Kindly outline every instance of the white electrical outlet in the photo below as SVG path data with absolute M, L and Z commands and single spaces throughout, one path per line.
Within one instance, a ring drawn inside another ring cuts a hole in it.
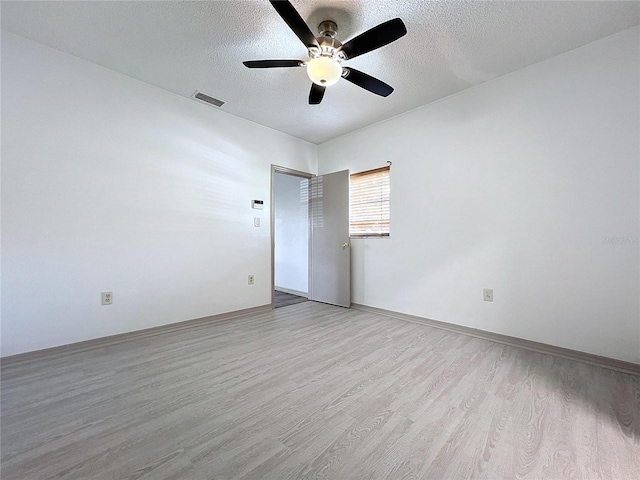
M 484 301 L 493 302 L 493 289 L 485 288 L 483 290 L 483 295 Z
M 101 295 L 101 301 L 102 305 L 111 305 L 113 302 L 113 296 L 112 292 L 102 292 Z
M 254 283 L 254 275 L 248 275 L 248 285 L 253 285 Z
M 260 227 L 260 218 L 258 217 L 254 217 L 254 227 Z

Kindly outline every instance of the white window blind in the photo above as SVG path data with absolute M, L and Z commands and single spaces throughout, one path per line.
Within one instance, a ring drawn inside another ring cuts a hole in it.
M 350 237 L 389 236 L 390 228 L 390 168 L 389 166 L 350 175 Z

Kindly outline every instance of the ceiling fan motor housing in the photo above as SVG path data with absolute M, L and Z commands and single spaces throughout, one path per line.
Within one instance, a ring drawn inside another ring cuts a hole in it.
M 309 48 L 309 56 L 312 58 L 317 58 L 321 56 L 328 57 L 340 62 L 346 59 L 346 55 L 341 52 L 342 43 L 336 39 L 337 31 L 337 27 L 336 23 L 330 20 L 325 20 L 318 25 L 319 36 L 317 40 L 319 48 L 314 46 Z

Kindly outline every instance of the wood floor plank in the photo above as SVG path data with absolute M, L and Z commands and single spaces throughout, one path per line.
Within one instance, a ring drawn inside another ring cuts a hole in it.
M 224 321 L 202 322 L 127 336 L 89 348 L 52 350 L 26 359 L 14 358 L 2 363 L 0 396 L 1 476 L 6 479 L 275 479 L 410 479 L 461 478 L 640 479 L 640 377 L 373 313 L 307 302 L 268 311 L 255 312 Z

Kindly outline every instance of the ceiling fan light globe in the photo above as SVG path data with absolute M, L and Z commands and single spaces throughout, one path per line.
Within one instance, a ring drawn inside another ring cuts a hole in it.
M 311 81 L 316 84 L 322 86 L 330 86 L 335 84 L 340 78 L 342 74 L 342 68 L 338 62 L 330 57 L 323 56 L 321 57 L 315 58 L 309 61 L 307 65 L 307 73 Z

